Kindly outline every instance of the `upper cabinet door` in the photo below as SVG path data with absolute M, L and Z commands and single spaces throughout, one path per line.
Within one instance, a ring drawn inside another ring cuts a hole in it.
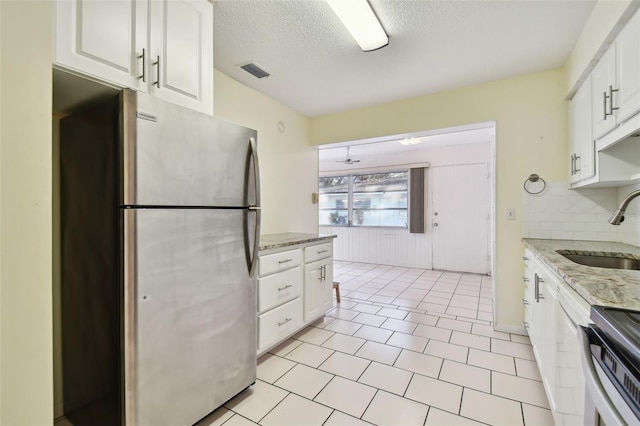
M 621 123 L 636 113 L 640 108 L 640 14 L 636 13 L 615 39 L 617 80 L 619 92 L 614 95 L 614 107 L 618 106 L 617 117 L 617 122 Z
M 616 98 L 617 92 L 612 92 L 617 86 L 615 79 L 615 47 L 611 46 L 596 65 L 591 74 L 592 94 L 592 115 L 593 137 L 596 139 L 612 130 L 616 124 L 614 116 L 616 111 L 612 109 L 611 99 L 611 95 Z
M 128 87 L 144 91 L 147 85 L 143 80 L 143 49 L 147 44 L 148 1 L 144 0 L 117 0 L 111 1 L 89 0 L 67 0 L 56 2 L 56 20 L 55 63 L 60 66 L 120 87 Z
M 595 150 L 594 141 L 592 135 L 591 118 L 592 120 L 590 75 L 575 94 L 570 105 L 570 121 L 569 125 L 570 139 L 570 183 L 574 183 L 595 175 L 595 160 L 594 162 Z
M 151 79 L 150 93 L 165 99 L 213 115 L 213 22 L 213 11 L 210 2 L 203 0 L 150 0 L 150 60 L 148 65 Z

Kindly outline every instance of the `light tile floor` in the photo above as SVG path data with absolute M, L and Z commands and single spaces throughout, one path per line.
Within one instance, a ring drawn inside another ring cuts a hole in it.
M 528 337 L 493 330 L 491 277 L 481 275 L 335 261 L 334 280 L 339 281 L 343 301 L 323 318 L 259 359 L 257 383 L 233 399 L 198 424 L 202 426 L 234 425 L 297 426 L 310 425 L 340 426 L 372 424 L 402 426 L 425 425 L 554 425 Z

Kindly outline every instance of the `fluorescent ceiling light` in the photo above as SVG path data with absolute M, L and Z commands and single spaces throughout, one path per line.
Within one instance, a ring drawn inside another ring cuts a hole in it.
M 364 52 L 378 49 L 387 45 L 389 40 L 385 32 L 367 0 L 326 0 L 329 5 L 333 10 L 360 46 Z

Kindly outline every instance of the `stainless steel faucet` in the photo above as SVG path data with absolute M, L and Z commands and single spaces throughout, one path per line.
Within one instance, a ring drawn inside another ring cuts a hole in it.
M 610 224 L 615 225 L 620 225 L 620 223 L 624 221 L 624 214 L 628 205 L 632 200 L 640 195 L 640 190 L 637 190 L 630 193 L 623 201 L 612 217 L 609 221 Z

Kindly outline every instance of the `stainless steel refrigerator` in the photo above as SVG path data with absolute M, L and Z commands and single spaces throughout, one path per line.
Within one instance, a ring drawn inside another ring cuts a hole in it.
M 60 122 L 62 299 L 62 340 L 64 412 L 81 424 L 89 411 L 126 425 L 191 425 L 256 381 L 256 272 L 260 227 L 260 189 L 255 131 L 136 92 L 124 89 L 117 98 L 87 108 L 64 119 Z

